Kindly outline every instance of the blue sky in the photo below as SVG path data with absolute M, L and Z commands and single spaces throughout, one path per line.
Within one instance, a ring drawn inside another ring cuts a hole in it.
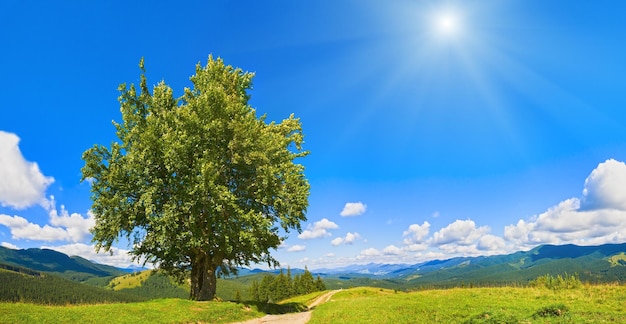
M 113 256 L 94 254 L 88 229 L 93 223 L 88 183 L 80 183 L 83 152 L 94 144 L 110 144 L 115 138 L 112 120 L 120 120 L 117 86 L 121 83 L 138 83 L 140 57 L 145 57 L 149 85 L 165 80 L 180 96 L 198 62 L 205 63 L 209 54 L 223 58 L 226 63 L 256 73 L 250 104 L 270 120 L 281 120 L 293 113 L 302 120 L 309 157 L 302 159 L 311 187 L 310 205 L 303 233 L 293 233 L 274 254 L 284 266 L 318 268 L 370 262 L 415 263 L 437 258 L 509 253 L 543 244 L 593 244 L 626 242 L 626 76 L 625 5 L 619 1 L 341 1 L 152 1 L 143 5 L 120 1 L 64 2 L 60 3 L 11 1 L 0 2 L 0 91 L 3 99 L 0 105 L 0 244 L 14 248 L 44 247 L 118 266 L 128 266 L 127 245 L 120 243 Z

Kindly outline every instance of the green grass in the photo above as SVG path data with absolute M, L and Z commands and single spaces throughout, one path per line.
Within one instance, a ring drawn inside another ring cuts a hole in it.
M 245 320 L 265 315 L 253 306 L 228 302 L 197 302 L 179 299 L 159 299 L 140 303 L 87 305 L 71 306 L 49 306 L 20 303 L 0 303 L 0 323 L 130 323 L 134 324 L 147 323 L 230 323 Z
M 626 287 L 622 286 L 601 285 L 599 286 L 586 286 L 578 289 L 557 291 L 541 288 L 462 288 L 435 290 L 428 290 L 406 293 L 376 288 L 357 288 L 345 290 L 334 295 L 331 301 L 317 307 L 313 313 L 310 323 L 533 323 L 577 323 L 626 322 Z
M 141 286 L 143 282 L 147 280 L 152 274 L 153 276 L 152 270 L 146 270 L 141 272 L 129 274 L 117 277 L 113 279 L 108 283 L 108 287 L 114 290 L 130 289 Z
M 611 267 L 619 266 L 622 265 L 626 264 L 626 254 L 623 252 L 620 253 L 612 256 L 607 260 L 611 263 Z

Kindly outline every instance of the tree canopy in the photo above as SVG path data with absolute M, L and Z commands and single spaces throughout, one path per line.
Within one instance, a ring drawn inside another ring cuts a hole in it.
M 119 85 L 122 122 L 113 122 L 118 139 L 109 146 L 96 145 L 84 152 L 83 180 L 90 180 L 95 222 L 92 231 L 97 250 L 109 251 L 114 243 L 124 236 L 129 241 L 133 258 L 153 263 L 162 269 L 181 278 L 191 275 L 191 299 L 210 300 L 215 296 L 216 275 L 236 271 L 236 267 L 259 263 L 278 266 L 277 260 L 270 255 L 269 250 L 277 248 L 291 230 L 301 231 L 300 222 L 305 221 L 310 187 L 304 173 L 304 167 L 294 161 L 309 154 L 302 147 L 304 137 L 300 121 L 292 115 L 278 123 L 265 121 L 265 116 L 258 117 L 249 103 L 253 74 L 225 65 L 222 59 L 210 56 L 206 65 L 197 64 L 195 74 L 190 79 L 194 87 L 184 89 L 184 95 L 175 99 L 172 89 L 163 81 L 149 90 L 142 58 L 140 63 L 141 75 L 139 87 Z

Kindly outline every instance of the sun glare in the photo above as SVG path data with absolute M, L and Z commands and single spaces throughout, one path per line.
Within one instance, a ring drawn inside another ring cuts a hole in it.
M 437 14 L 434 20 L 434 26 L 437 33 L 444 36 L 449 37 L 457 35 L 460 33 L 460 20 L 457 14 L 453 12 L 447 11 L 449 12 L 444 12 Z
M 456 22 L 455 17 L 450 14 L 446 14 L 439 17 L 438 22 L 438 27 L 441 31 L 446 32 L 453 32 L 456 26 Z

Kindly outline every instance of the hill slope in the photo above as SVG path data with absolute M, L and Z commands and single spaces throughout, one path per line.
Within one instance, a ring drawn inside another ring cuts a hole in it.
M 126 294 L 75 282 L 53 275 L 15 266 L 7 265 L 0 265 L 0 280 L 3 284 L 0 287 L 0 301 L 7 302 L 23 302 L 43 304 L 57 304 L 62 305 L 66 304 L 126 302 L 134 302 L 146 300 L 146 298 Z
M 53 250 L 36 248 L 17 250 L 9 249 L 4 247 L 0 247 L 0 263 L 4 264 L 17 266 L 43 272 L 53 273 L 65 278 L 76 281 L 84 281 L 93 277 L 111 277 L 118 276 L 128 273 L 120 269 L 111 266 L 94 263 L 87 260 L 81 257 L 75 256 L 70 257 L 65 254 Z

